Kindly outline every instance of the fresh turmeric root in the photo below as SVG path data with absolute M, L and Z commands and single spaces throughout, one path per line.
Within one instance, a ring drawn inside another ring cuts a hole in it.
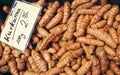
M 10 69 L 8 65 L 5 65 L 0 67 L 0 72 L 4 73 L 9 72 Z
M 65 54 L 66 51 L 70 50 L 74 50 L 78 49 L 78 51 L 80 47 L 80 43 L 71 43 L 70 45 L 66 45 L 66 46 L 61 48 L 54 56 L 54 60 L 60 58 L 60 57 L 63 58 L 61 57 L 64 53 Z M 68 44 L 68 43 L 67 42 L 67 44 Z
M 82 63 L 81 62 L 82 60 L 79 56 L 77 59 L 77 63 L 76 64 L 72 66 L 72 68 L 74 71 L 78 70 Z
M 91 66 L 92 65 L 92 61 L 88 61 L 78 69 L 77 72 L 78 75 L 84 75 L 88 70 Z
M 49 43 L 53 40 L 56 35 L 54 33 L 50 33 L 43 41 L 41 44 L 41 45 L 38 50 L 40 51 L 44 50 Z
M 70 16 L 70 4 L 67 0 L 65 3 L 64 1 L 64 9 L 63 12 L 64 12 L 63 16 L 64 14 L 63 18 L 62 23 L 65 23 L 63 24 L 67 23 L 68 20 Z
M 76 39 L 78 40 L 77 41 L 81 43 L 90 44 L 92 45 L 103 46 L 104 44 L 105 43 L 99 40 L 91 39 L 84 37 L 80 37 Z
M 115 20 L 118 22 L 120 22 L 120 14 L 118 14 L 117 16 L 116 14 Z
M 60 73 L 63 72 L 63 69 L 58 67 L 55 67 L 48 70 L 49 71 L 44 72 L 43 75 L 55 75 Z M 41 74 L 41 75 L 42 75 L 42 74 Z
M 73 38 L 73 34 L 75 30 L 75 26 L 76 28 L 75 24 L 76 25 L 74 21 L 73 21 L 71 22 L 70 22 L 66 31 L 63 35 L 63 36 L 62 40 L 67 41 L 67 40 L 71 40 Z
M 3 55 L 0 61 L 0 66 L 2 66 L 6 64 L 6 62 L 7 64 L 10 59 L 10 55 Z
M 115 56 L 116 56 L 115 50 L 114 50 L 111 48 L 105 45 L 104 48 L 105 52 L 110 55 L 114 57 Z
M 73 21 L 76 21 L 78 17 L 78 11 L 75 11 L 69 19 L 67 23 L 68 24 Z
M 106 21 L 107 20 L 102 20 L 96 23 L 91 25 L 91 28 L 98 28 L 98 29 L 103 27 L 104 25 L 105 27 Z
M 28 56 L 28 62 L 30 63 L 31 67 L 34 72 L 40 72 L 33 59 L 31 55 L 29 58 Z
M 79 54 L 80 56 L 83 50 L 81 49 L 82 50 L 77 50 L 68 52 L 68 56 L 70 57 L 65 57 L 62 59 L 57 63 L 57 67 L 64 67 L 65 66 L 73 60 L 73 58 L 75 58 L 79 56 Z
M 93 15 L 97 13 L 99 11 L 95 9 L 79 9 L 78 14 L 82 14 L 85 15 L 83 14 L 89 15 Z
M 61 24 L 51 29 L 50 30 L 51 33 L 56 33 L 54 34 L 58 35 L 64 32 L 67 28 L 66 24 Z
M 90 59 L 90 58 L 93 53 L 94 49 L 93 49 L 89 46 L 86 45 L 82 43 L 82 46 L 86 54 L 86 58 L 89 59 Z M 92 44 L 92 46 L 93 46 L 93 45 Z
M 60 22 L 61 22 L 61 21 L 63 17 L 63 12 L 62 11 L 58 12 L 55 16 L 55 17 L 52 18 L 52 19 L 46 26 L 47 29 L 50 29 L 56 25 Z
M 96 54 L 99 58 L 100 60 L 101 72 L 104 73 L 105 73 L 108 68 L 109 61 L 105 52 L 102 47 L 98 47 L 96 50 Z
M 95 9 L 99 10 L 102 6 L 100 5 L 95 5 L 91 7 L 91 9 Z
M 17 58 L 16 60 L 17 64 L 17 68 L 20 72 L 21 71 L 25 69 L 25 60 L 21 58 Z
M 116 5 L 112 6 L 112 7 L 108 12 L 108 16 L 107 25 L 112 26 L 113 24 L 114 19 L 116 15 L 117 15 L 119 11 L 119 7 Z
M 46 2 L 46 0 L 39 0 L 35 3 L 36 5 L 45 6 Z
M 1 42 L 0 43 L 0 72 L 5 73 L 5 72 L 9 72 L 13 75 L 120 75 L 119 64 L 120 66 L 120 20 L 119 7 L 116 5 L 112 5 L 107 3 L 107 0 L 83 0 L 64 1 L 63 0 L 62 5 L 60 1 L 53 1 L 39 0 L 35 2 L 32 2 L 33 5 L 42 6 L 43 10 L 39 13 L 38 17 L 36 20 L 36 25 L 37 25 L 34 30 L 32 36 L 24 53 L 22 53 L 18 50 L 13 48 L 8 45 Z M 5 5 L 3 8 L 6 14 L 9 14 L 9 9 L 10 8 Z M 0 21 L 0 31 L 2 31 L 5 25 L 4 23 Z M 27 15 L 23 13 L 23 16 Z
M 95 14 L 90 23 L 90 25 L 91 25 L 99 21 L 102 17 L 104 13 L 108 11 L 111 7 L 111 5 L 109 4 L 104 5 L 99 11 L 98 11 L 96 15 Z
M 84 0 L 78 1 L 80 0 L 74 0 L 72 3 L 71 8 L 74 9 L 81 4 L 91 1 L 89 0 Z
M 113 72 L 118 75 L 120 74 L 120 70 L 116 63 L 113 61 L 110 62 L 110 67 Z
M 83 9 L 87 9 L 93 6 L 97 1 L 98 0 L 90 0 L 92 1 L 82 4 L 76 8 L 76 10 Z
M 51 19 L 55 13 L 59 6 L 59 2 L 57 1 L 55 1 L 53 5 L 47 9 L 45 13 L 39 23 L 40 28 L 41 27 L 44 27 Z
M 87 33 L 92 35 L 101 40 L 102 40 L 108 45 L 113 48 L 116 48 L 117 45 L 114 41 L 110 36 L 109 34 L 100 29 L 96 29 L 88 28 L 87 31 Z
M 87 27 L 90 21 L 90 17 L 91 16 L 87 15 L 84 17 L 83 15 L 79 17 L 77 21 L 77 27 L 76 25 L 77 29 L 76 27 L 76 32 L 74 32 L 74 36 L 77 37 L 83 36 L 85 32 L 85 30 Z M 83 19 L 82 20 L 82 18 L 83 18 Z
M 85 32 L 83 28 L 81 28 L 81 23 L 84 17 L 84 15 L 80 15 L 82 16 L 79 16 L 76 24 L 76 32 L 74 32 L 74 36 L 77 37 L 82 36 L 84 33 Z
M 115 75 L 113 71 L 110 69 L 109 68 L 106 72 L 107 75 Z
M 36 64 L 36 65 L 40 71 L 41 72 L 45 72 L 47 69 L 47 65 L 44 59 L 40 56 L 38 52 L 34 50 L 32 50 L 32 55 L 33 59 Z
M 47 52 L 47 51 L 43 51 L 41 52 L 43 56 L 43 57 L 48 64 L 48 67 L 49 69 L 53 67 L 54 65 L 55 67 L 55 63 L 52 59 L 50 53 Z
M 70 68 L 69 67 L 65 67 L 64 69 L 67 75 L 76 75 L 76 73 Z
M 16 62 L 13 60 L 11 60 L 11 62 L 10 60 L 8 64 L 10 68 L 10 72 L 13 74 L 11 75 L 19 75 L 17 68 Z
M 21 52 L 15 49 L 14 50 L 13 48 L 12 53 L 14 56 L 15 57 L 20 57 L 21 53 Z
M 24 74 L 22 75 L 40 75 L 39 72 L 28 71 L 26 71 L 22 73 Z
M 114 28 L 110 28 L 109 31 L 109 32 L 111 36 L 115 42 L 117 45 L 119 41 L 119 39 L 117 33 L 117 32 Z
M 45 37 L 49 35 L 49 33 L 45 28 L 38 26 L 37 25 L 37 30 L 39 34 L 40 37 Z
M 95 56 L 91 56 L 91 59 L 93 63 L 92 68 L 92 75 L 100 75 L 101 71 L 100 68 L 100 64 L 99 59 Z

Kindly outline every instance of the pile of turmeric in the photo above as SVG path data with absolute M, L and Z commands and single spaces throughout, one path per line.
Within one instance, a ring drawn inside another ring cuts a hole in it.
M 4 73 L 9 72 L 13 75 L 120 75 L 120 21 L 120 13 L 119 8 L 117 5 L 113 5 L 106 3 L 109 1 L 105 0 L 74 0 L 71 2 L 68 0 L 64 1 L 64 3 L 60 4 L 59 0 L 51 2 L 48 2 L 44 0 L 38 0 L 37 2 L 33 2 L 33 4 L 43 6 L 43 10 L 38 17 L 37 23 L 29 44 L 24 53 L 21 53 L 20 51 L 13 48 L 4 43 L 0 42 L 0 72 Z M 3 9 L 6 13 L 10 13 L 9 7 L 5 6 L 4 5 Z M 0 28 L 1 32 L 4 27 L 4 24 L 0 23 L 1 24 Z

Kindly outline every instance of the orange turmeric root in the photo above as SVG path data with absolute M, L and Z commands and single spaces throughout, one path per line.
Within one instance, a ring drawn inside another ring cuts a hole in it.
M 51 19 L 55 13 L 59 6 L 59 2 L 57 1 L 55 1 L 52 6 L 48 8 L 43 16 L 40 21 L 39 24 L 40 27 L 44 27 Z
M 59 50 L 60 49 L 60 45 L 58 43 L 54 43 L 53 41 L 52 46 L 55 50 Z
M 120 14 L 118 14 L 117 16 L 116 14 L 115 20 L 118 22 L 120 22 Z
M 21 53 L 21 52 L 15 49 L 12 50 L 12 55 L 15 57 L 20 57 Z
M 119 39 L 117 33 L 117 32 L 114 28 L 110 28 L 109 31 L 109 32 L 111 36 L 115 42 L 117 45 L 119 41 Z
M 77 59 L 77 64 L 73 65 L 72 68 L 74 71 L 78 70 L 80 67 L 82 63 L 81 62 L 82 60 L 79 56 Z
M 96 56 L 92 55 L 94 56 L 91 56 L 91 59 L 93 63 L 91 70 L 92 68 L 92 75 L 100 75 L 101 71 L 100 68 L 100 64 L 99 60 Z
M 3 55 L 5 55 L 10 54 L 12 50 L 11 49 L 9 46 L 5 46 L 4 48 Z
M 112 6 L 112 7 L 108 12 L 108 16 L 107 25 L 112 26 L 113 24 L 114 19 L 116 15 L 117 15 L 119 11 L 119 7 L 116 5 Z
M 56 53 L 57 50 L 53 48 L 49 48 L 47 51 L 47 52 L 52 54 Z
M 71 22 L 70 22 L 66 31 L 63 35 L 63 36 L 62 40 L 67 41 L 67 40 L 71 40 L 73 38 L 73 34 L 75 30 L 75 26 L 76 28 L 75 24 L 76 25 L 74 21 L 73 21 Z
M 86 58 L 89 59 L 90 59 L 91 56 L 94 50 L 94 49 L 91 48 L 91 47 L 84 44 L 82 44 L 82 46 L 86 54 Z M 92 44 L 92 46 L 93 46 L 93 45 Z
M 79 5 L 90 1 L 91 0 L 84 0 L 78 1 L 80 0 L 74 0 L 72 3 L 71 8 L 74 9 L 78 7 Z
M 82 4 L 76 8 L 76 10 L 83 9 L 87 9 L 93 6 L 97 1 L 98 0 L 90 0 L 92 1 Z
M 44 73 L 43 74 L 44 75 L 56 75 L 62 72 L 63 72 L 63 68 L 55 67 L 50 69 Z M 42 74 L 41 74 L 41 75 L 42 75 Z
M 82 14 L 85 15 L 83 14 L 88 15 L 93 15 L 97 13 L 99 11 L 95 9 L 79 9 L 78 14 Z
M 41 52 L 43 56 L 43 57 L 48 64 L 48 67 L 49 69 L 53 67 L 54 65 L 55 67 L 55 63 L 52 59 L 50 53 L 47 52 L 47 51 L 43 51 Z
M 33 50 L 32 51 L 32 55 L 33 59 L 36 64 L 36 65 L 40 71 L 41 72 L 45 72 L 47 69 L 47 65 L 45 61 L 40 55 L 37 51 Z
M 50 33 L 43 41 L 40 46 L 38 50 L 41 51 L 45 49 L 50 42 L 54 39 L 56 35 L 54 33 Z
M 38 68 L 33 59 L 31 55 L 29 58 L 28 56 L 28 62 L 30 63 L 31 67 L 34 72 L 40 72 Z
M 96 50 L 96 54 L 99 58 L 101 68 L 101 72 L 104 73 L 105 73 L 108 68 L 109 61 L 107 57 L 107 55 L 103 49 L 102 47 L 98 47 Z
M 91 9 L 95 9 L 99 10 L 102 6 L 100 5 L 95 5 L 91 7 Z
M 67 75 L 76 75 L 76 73 L 69 67 L 65 67 L 64 69 Z
M 100 65 L 101 64 L 94 66 L 92 66 L 92 75 L 100 75 L 101 74 Z
M 88 34 L 90 34 L 103 41 L 108 45 L 113 48 L 116 48 L 117 46 L 117 45 L 114 41 L 110 36 L 109 34 L 100 29 L 96 29 L 88 28 L 87 31 Z
M 20 71 L 23 71 L 25 68 L 25 60 L 21 58 L 16 58 L 17 65 L 17 69 Z
M 13 60 L 11 60 L 11 62 L 10 60 L 8 64 L 10 68 L 10 72 L 13 74 L 11 75 L 19 75 L 17 68 L 16 62 Z
M 104 13 L 108 11 L 111 7 L 111 5 L 109 4 L 104 5 L 100 10 L 99 8 L 99 11 L 97 13 L 92 19 L 90 23 L 90 25 L 91 25 L 99 21 L 102 17 Z
M 66 54 L 64 53 L 68 50 L 74 50 L 78 49 L 78 51 L 80 47 L 80 43 L 70 43 L 72 44 L 66 43 L 70 45 L 66 45 L 66 47 L 62 47 L 54 56 L 54 60 L 60 58 L 61 56 L 64 57 L 61 55 Z
M 45 37 L 49 35 L 49 33 L 45 28 L 38 26 L 37 25 L 37 30 L 39 34 L 39 37 Z
M 8 55 L 3 55 L 0 61 L 0 66 L 2 66 L 6 64 L 7 64 L 10 59 L 10 55 L 6 54 Z
M 119 75 L 120 73 L 120 69 L 117 64 L 113 61 L 110 62 L 110 67 L 113 72 L 117 75 Z
M 90 21 L 90 17 L 91 16 L 87 15 L 84 17 L 85 16 L 80 16 L 77 21 L 77 25 L 76 32 L 75 31 L 74 36 L 79 37 L 84 35 L 85 31 L 85 30 L 87 27 Z M 82 18 L 83 18 L 83 19 L 82 20 Z
M 110 69 L 109 68 L 106 72 L 107 75 L 115 75 L 113 71 Z
M 56 33 L 54 34 L 58 35 L 64 32 L 67 28 L 66 24 L 61 24 L 57 26 L 49 30 L 51 31 L 49 32 Z
M 23 75 L 40 75 L 40 73 L 38 72 L 29 71 L 25 71 L 24 73 L 23 71 Z
M 5 65 L 0 67 L 0 72 L 4 73 L 9 72 L 10 69 L 8 65 Z
M 100 28 L 104 26 L 105 26 L 106 22 L 106 20 L 102 20 L 96 23 L 91 25 L 91 28 Z
M 51 29 L 52 28 L 59 23 L 60 23 L 63 17 L 63 12 L 59 11 L 61 12 L 59 12 L 55 15 L 56 16 L 51 19 L 51 20 L 46 26 L 47 29 Z M 58 10 L 59 10 L 59 9 L 58 8 Z
M 76 32 L 74 32 L 74 36 L 76 37 L 80 37 L 79 36 L 83 35 L 84 31 L 85 30 L 81 28 L 81 24 L 84 17 L 84 15 L 82 15 L 78 17 L 76 25 Z
M 76 21 L 78 17 L 78 11 L 75 11 L 69 19 L 67 23 L 68 24 L 73 21 Z
M 39 0 L 35 3 L 36 5 L 45 6 L 46 2 L 46 0 Z
M 77 40 L 78 42 L 87 44 L 100 46 L 104 46 L 104 42 L 103 42 L 99 40 L 92 39 L 85 37 L 81 37 L 77 38 Z
M 92 65 L 92 61 L 88 61 L 78 69 L 77 72 L 78 75 L 84 75 L 89 69 Z
M 116 56 L 115 50 L 114 50 L 108 46 L 105 45 L 104 48 L 105 52 L 109 55 L 114 56 L 112 57 Z
M 57 63 L 57 67 L 60 67 L 61 68 L 65 66 L 73 60 L 73 58 L 75 58 L 82 54 L 83 50 L 81 49 L 82 50 L 69 51 L 68 52 L 68 57 L 66 57 L 62 56 L 65 58 L 63 58 Z
M 70 16 L 70 4 L 67 0 L 65 3 L 64 1 L 64 11 L 63 9 L 64 13 L 63 16 L 64 14 L 63 18 L 62 23 L 65 23 L 63 24 L 67 23 L 68 20 Z

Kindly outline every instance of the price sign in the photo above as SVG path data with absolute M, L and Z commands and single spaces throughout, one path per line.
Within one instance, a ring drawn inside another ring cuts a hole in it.
M 0 41 L 5 43 L 11 46 L 12 46 L 17 49 L 22 51 L 23 53 L 26 48 L 28 44 L 31 37 L 31 35 L 35 26 L 37 18 L 39 13 L 42 9 L 42 7 L 38 6 L 32 4 L 19 1 L 15 1 L 12 8 L 10 13 L 5 23 L 5 25 L 4 29 L 3 29 L 0 37 Z

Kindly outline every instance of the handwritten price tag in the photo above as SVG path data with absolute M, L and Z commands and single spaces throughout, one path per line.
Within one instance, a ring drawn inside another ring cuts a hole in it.
M 42 9 L 42 7 L 37 6 L 23 2 L 19 1 L 15 1 L 12 8 L 10 13 L 6 21 L 5 26 L 2 32 L 0 37 L 0 41 L 5 43 L 11 46 L 12 46 L 17 49 L 22 51 L 23 53 L 26 48 L 28 44 L 32 33 L 35 26 L 37 17 L 39 13 Z

